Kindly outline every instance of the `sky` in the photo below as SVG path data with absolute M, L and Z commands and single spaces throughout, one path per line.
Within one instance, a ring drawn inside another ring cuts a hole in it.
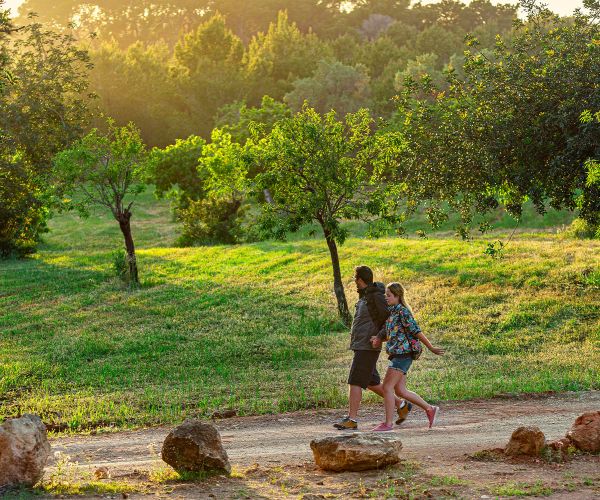
M 582 0 L 543 0 L 554 12 L 563 15 L 571 14 L 575 8 L 582 7 Z M 24 0 L 6 0 L 6 6 L 13 9 L 13 13 L 16 13 L 16 9 Z M 515 0 L 492 0 L 493 4 L 502 3 L 516 3 Z M 436 0 L 424 0 L 424 3 L 436 3 Z M 468 1 L 464 2 L 468 4 Z

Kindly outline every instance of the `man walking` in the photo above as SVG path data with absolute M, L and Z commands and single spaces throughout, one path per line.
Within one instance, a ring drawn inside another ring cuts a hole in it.
M 373 283 L 373 271 L 367 266 L 357 266 L 354 277 L 359 296 L 351 329 L 351 339 L 350 350 L 355 351 L 348 380 L 349 388 L 349 414 L 334 424 L 335 428 L 342 430 L 353 430 L 358 428 L 357 416 L 362 396 L 363 389 L 368 389 L 383 397 L 383 388 L 379 374 L 376 368 L 377 361 L 381 350 L 381 346 L 373 347 L 370 339 L 381 331 L 389 314 L 385 297 L 385 286 L 381 283 Z M 396 406 L 398 414 L 397 424 L 401 424 L 406 418 L 412 407 L 410 403 L 396 397 Z

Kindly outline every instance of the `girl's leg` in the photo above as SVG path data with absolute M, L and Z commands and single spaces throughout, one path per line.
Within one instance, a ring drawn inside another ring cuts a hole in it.
M 383 390 L 386 421 L 386 426 L 392 426 L 394 421 L 394 414 L 396 407 L 395 387 L 400 379 L 400 377 L 404 377 L 403 372 L 392 368 L 388 368 L 383 383 Z
M 406 388 L 406 377 L 403 372 L 399 372 L 402 376 L 396 384 L 395 389 L 398 394 L 405 399 L 416 405 L 420 407 L 427 412 L 432 410 L 432 406 L 430 405 L 417 394 L 411 391 Z
M 370 386 L 367 388 L 381 397 L 384 398 L 383 385 L 381 382 L 379 385 L 375 386 Z M 402 402 L 402 398 L 401 400 L 397 395 L 395 398 L 395 404 L 396 408 L 399 408 Z

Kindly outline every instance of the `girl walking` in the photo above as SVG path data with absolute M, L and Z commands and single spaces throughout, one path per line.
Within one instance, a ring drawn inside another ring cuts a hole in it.
M 413 360 L 420 354 L 421 347 L 420 343 L 424 344 L 431 352 L 437 355 L 444 355 L 444 349 L 433 347 L 427 337 L 422 333 L 413 316 L 412 311 L 405 299 L 405 291 L 402 284 L 393 282 L 386 287 L 386 300 L 391 314 L 385 324 L 385 332 L 387 337 L 386 350 L 390 360 L 383 384 L 386 420 L 371 430 L 373 431 L 384 432 L 393 431 L 393 419 L 395 408 L 395 394 L 420 407 L 426 412 L 429 422 L 429 429 L 433 426 L 440 411 L 439 407 L 430 405 L 416 393 L 406 389 L 406 377 Z M 374 335 L 371 339 L 374 347 L 380 345 L 383 339 Z

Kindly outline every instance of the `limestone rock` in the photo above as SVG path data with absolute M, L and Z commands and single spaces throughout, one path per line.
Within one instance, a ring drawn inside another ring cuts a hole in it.
M 316 464 L 323 469 L 335 471 L 358 471 L 381 468 L 399 462 L 400 458 L 399 453 L 402 447 L 399 436 L 394 434 L 364 433 L 353 433 L 312 440 L 310 444 Z
M 527 455 L 530 456 L 538 456 L 545 444 L 545 437 L 542 431 L 538 427 L 532 426 L 530 427 L 520 427 L 515 430 L 512 435 L 509 442 L 504 450 L 506 455 L 513 456 Z
M 222 445 L 220 435 L 216 427 L 211 423 L 189 419 L 169 433 L 163 444 L 162 451 L 162 459 L 178 471 L 220 470 L 229 473 L 231 469 L 227 454 Z
M 582 414 L 576 419 L 571 428 L 567 433 L 566 437 L 570 439 L 577 448 L 583 451 L 592 452 L 600 452 L 600 411 L 595 411 Z
M 33 485 L 42 477 L 44 467 L 50 454 L 50 445 L 47 439 L 46 427 L 37 415 L 26 414 L 19 418 L 8 419 L 0 427 L 0 486 L 15 485 Z

